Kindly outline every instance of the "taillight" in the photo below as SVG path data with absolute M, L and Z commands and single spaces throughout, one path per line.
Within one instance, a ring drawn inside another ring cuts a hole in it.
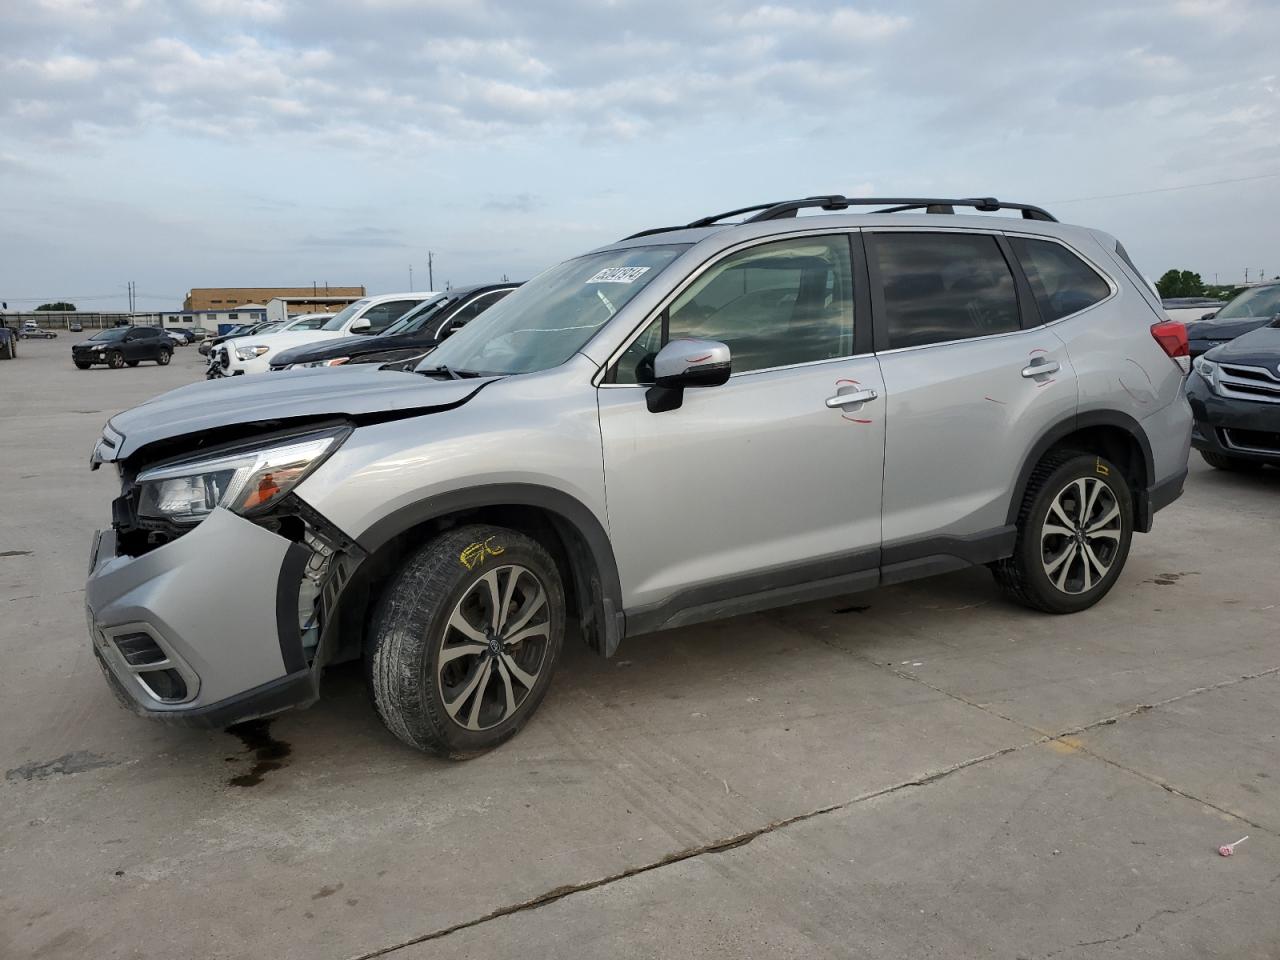
M 1150 329 L 1153 337 L 1169 357 L 1175 361 L 1184 374 L 1190 371 L 1190 350 L 1186 328 L 1183 323 L 1175 321 L 1167 321 L 1154 324 Z

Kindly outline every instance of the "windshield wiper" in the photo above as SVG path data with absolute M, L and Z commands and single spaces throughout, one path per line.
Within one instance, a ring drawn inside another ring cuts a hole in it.
M 438 364 L 437 366 L 419 371 L 422 375 L 443 374 L 449 378 L 455 380 L 480 377 L 485 375 L 479 372 L 467 370 L 456 370 L 451 368 L 444 364 Z

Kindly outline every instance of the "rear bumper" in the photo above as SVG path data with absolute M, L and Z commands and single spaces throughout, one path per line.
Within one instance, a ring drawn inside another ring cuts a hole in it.
M 1280 463 L 1280 404 L 1225 398 L 1213 393 L 1197 373 L 1188 380 L 1186 391 L 1194 418 L 1191 444 L 1196 449 L 1240 459 L 1263 463 Z
M 94 651 L 118 696 L 137 714 L 189 725 L 222 726 L 313 702 L 318 696 L 318 676 L 305 659 L 299 625 L 299 593 L 309 550 L 226 511 L 217 510 L 191 532 L 136 558 L 117 554 L 114 531 L 95 535 L 86 590 L 87 621 Z

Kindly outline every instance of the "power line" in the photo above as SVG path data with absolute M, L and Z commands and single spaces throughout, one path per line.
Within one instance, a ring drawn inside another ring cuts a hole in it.
M 1055 205 L 1100 200 L 1115 199 L 1192 189 L 1204 187 L 1247 182 L 1280 177 L 1280 171 L 1253 176 L 1213 181 L 1107 195 L 1053 200 L 1048 202 Z

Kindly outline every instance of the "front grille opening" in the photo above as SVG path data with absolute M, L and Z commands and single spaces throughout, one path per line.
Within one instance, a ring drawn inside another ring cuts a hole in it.
M 174 668 L 163 669 L 141 672 L 137 674 L 139 680 L 155 698 L 164 702 L 181 702 L 188 699 L 188 689 L 185 680 Z
M 1228 428 L 1223 430 L 1227 446 L 1236 449 L 1262 451 L 1280 453 L 1280 432 L 1250 430 L 1234 428 Z
M 165 662 L 167 658 L 164 652 L 150 635 L 138 633 L 125 635 L 115 639 L 115 645 L 130 666 L 138 667 Z

